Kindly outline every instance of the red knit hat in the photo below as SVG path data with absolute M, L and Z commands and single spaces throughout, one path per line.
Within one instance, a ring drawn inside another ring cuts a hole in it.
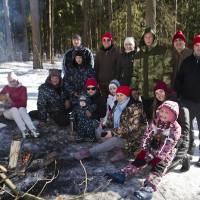
M 157 81 L 157 82 L 154 88 L 154 94 L 156 90 L 160 89 L 164 90 L 167 94 L 169 91 L 169 90 L 165 82 L 161 81 Z
M 116 93 L 121 93 L 127 96 L 129 96 L 131 91 L 130 87 L 128 86 L 119 86 L 116 91 Z
M 173 41 L 173 44 L 176 39 L 180 39 L 186 43 L 186 39 L 185 36 L 182 31 L 177 31 L 175 35 L 173 37 L 172 43 Z
M 86 82 L 86 86 L 87 88 L 90 84 L 91 85 L 95 87 L 97 86 L 97 82 L 96 79 L 92 78 L 88 78 Z
M 102 39 L 105 37 L 109 38 L 112 42 L 113 37 L 111 33 L 109 32 L 107 32 L 101 36 L 101 40 Z
M 193 47 L 196 43 L 200 43 L 200 35 L 196 35 L 193 39 L 192 44 L 193 42 Z

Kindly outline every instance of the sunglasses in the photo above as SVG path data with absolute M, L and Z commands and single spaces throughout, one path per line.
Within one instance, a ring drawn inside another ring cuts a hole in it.
M 95 91 L 96 89 L 96 87 L 87 87 L 88 92 L 90 90 Z
M 103 42 L 110 42 L 112 40 L 108 39 L 103 39 Z

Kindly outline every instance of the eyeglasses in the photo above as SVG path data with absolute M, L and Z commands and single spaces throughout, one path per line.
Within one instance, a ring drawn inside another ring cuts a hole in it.
M 108 39 L 103 39 L 103 42 L 110 42 L 112 40 Z
M 88 92 L 90 90 L 95 91 L 96 89 L 96 87 L 87 87 Z

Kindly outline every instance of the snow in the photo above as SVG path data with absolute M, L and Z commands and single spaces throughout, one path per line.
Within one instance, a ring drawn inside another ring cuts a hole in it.
M 182 173 L 179 172 L 180 166 L 179 166 L 173 171 L 167 174 L 163 179 L 162 183 L 157 191 L 154 195 L 154 200 L 160 200 L 164 199 L 171 200 L 181 200 L 185 199 L 190 200 L 196 200 L 200 199 L 200 168 L 198 168 L 193 165 L 195 161 L 197 161 L 199 157 L 198 144 L 199 146 L 198 134 L 197 127 L 194 131 L 195 139 L 195 143 L 194 154 L 192 162 L 191 168 L 188 172 Z M 32 62 L 16 62 L 0 63 L 0 91 L 7 82 L 7 73 L 10 71 L 14 71 L 18 75 L 20 80 L 23 84 L 23 85 L 27 87 L 28 93 L 28 102 L 27 109 L 28 111 L 35 110 L 37 106 L 36 107 L 38 91 L 38 86 L 44 82 L 48 74 L 48 68 L 57 68 L 61 69 L 61 60 L 58 60 L 54 65 L 47 63 L 43 63 L 44 69 L 40 69 L 34 70 L 32 68 Z M 123 186 L 116 186 L 113 184 L 109 189 L 108 187 L 108 191 L 105 196 L 103 193 L 98 193 L 91 197 L 91 199 L 110 199 L 114 200 L 115 199 L 120 199 L 120 195 L 123 195 L 123 190 L 127 192 L 128 190 L 132 190 L 131 193 L 133 193 L 134 188 L 130 185 L 125 185 L 125 187 L 130 187 L 122 190 Z M 196 122 L 194 126 L 196 127 Z M 87 199 L 89 199 L 90 194 Z
M 30 60 L 30 62 L 14 62 L 0 63 L 0 90 L 2 89 L 5 84 L 7 84 L 7 73 L 11 71 L 15 72 L 19 78 L 19 80 L 23 85 L 27 87 L 28 96 L 27 109 L 29 111 L 38 109 L 37 108 L 36 104 L 37 102 L 38 88 L 45 80 L 48 75 L 48 69 L 52 68 L 56 68 L 61 69 L 62 61 L 61 63 L 61 60 L 56 62 L 53 65 L 49 63 L 44 63 L 43 66 L 44 69 L 33 69 L 33 64 Z

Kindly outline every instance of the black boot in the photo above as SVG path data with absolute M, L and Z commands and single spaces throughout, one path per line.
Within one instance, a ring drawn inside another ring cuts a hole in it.
M 189 156 L 185 156 L 187 157 L 184 157 L 182 162 L 182 166 L 180 170 L 181 172 L 185 172 L 189 170 L 190 168 L 190 160 Z

